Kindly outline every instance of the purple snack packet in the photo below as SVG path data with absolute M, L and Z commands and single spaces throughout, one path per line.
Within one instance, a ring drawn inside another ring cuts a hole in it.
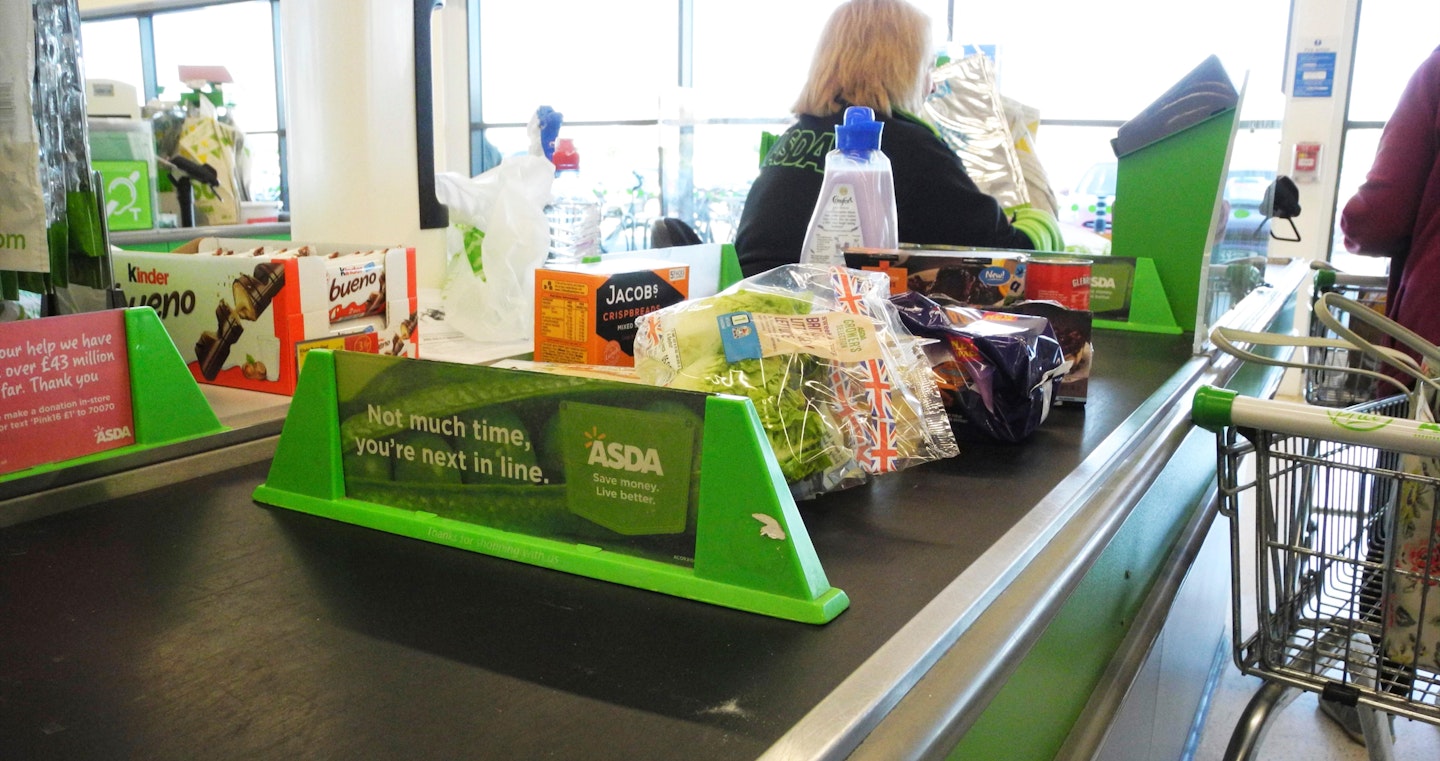
M 943 305 L 911 290 L 891 297 L 906 328 L 917 337 L 937 339 L 925 348 L 947 409 L 954 421 L 963 421 L 1000 441 L 1018 442 L 1029 436 L 1045 420 L 1067 363 L 1050 322 L 1044 317 L 988 311 L 955 305 Z

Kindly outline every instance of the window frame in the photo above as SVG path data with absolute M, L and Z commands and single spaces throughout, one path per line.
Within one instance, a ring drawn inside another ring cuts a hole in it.
M 480 48 L 483 0 L 466 0 L 467 19 L 467 51 L 470 99 L 468 132 L 471 146 L 479 145 L 489 130 L 523 128 L 526 124 L 504 121 L 489 122 L 485 118 L 485 95 L 481 77 L 485 63 Z M 667 161 L 661 167 L 661 215 L 689 218 L 696 188 L 693 177 L 687 170 L 691 163 L 690 158 L 682 154 L 677 161 Z M 694 38 L 695 0 L 677 0 L 679 41 L 674 80 L 680 88 L 693 85 L 695 45 Z M 760 130 L 786 124 L 792 119 L 789 113 L 766 117 L 710 117 L 697 119 L 693 125 L 748 125 Z M 1099 119 L 1073 119 L 1062 116 L 1055 118 L 1041 118 L 1041 128 L 1085 127 L 1118 130 L 1129 118 Z M 566 126 L 587 127 L 635 126 L 651 128 L 663 126 L 662 119 L 649 119 L 597 121 L 567 121 Z M 946 0 L 943 44 L 950 47 L 957 43 L 954 32 L 957 10 L 963 11 L 965 4 L 976 0 Z M 1239 131 L 1276 130 L 1278 135 L 1279 120 L 1275 119 L 1242 119 L 1237 127 Z M 472 149 L 469 164 L 472 176 L 492 168 L 484 157 Z M 695 126 L 681 125 L 680 132 L 693 131 Z M 689 145 L 689 141 L 679 140 L 681 152 Z M 667 171 L 680 176 L 665 177 Z M 1291 1 L 1290 12 L 1295 12 Z
M 136 18 L 140 45 L 144 103 L 159 98 L 153 23 L 155 17 L 173 13 L 246 2 L 257 0 L 178 0 L 171 2 L 157 2 L 141 10 L 131 6 L 116 6 L 80 11 L 81 23 Z M 269 4 L 275 77 L 276 119 L 275 129 L 256 130 L 247 128 L 245 133 L 253 135 L 275 135 L 278 147 L 280 180 L 280 200 L 284 209 L 289 210 L 288 147 L 280 13 L 279 0 L 260 0 Z

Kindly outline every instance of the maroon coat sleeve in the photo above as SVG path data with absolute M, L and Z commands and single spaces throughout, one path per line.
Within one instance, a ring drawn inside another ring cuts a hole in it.
M 1346 249 L 1354 253 L 1404 256 L 1415 232 L 1418 213 L 1440 150 L 1440 49 L 1436 49 L 1414 74 L 1404 91 L 1396 110 L 1385 126 L 1374 161 L 1364 183 L 1343 209 L 1340 223 Z

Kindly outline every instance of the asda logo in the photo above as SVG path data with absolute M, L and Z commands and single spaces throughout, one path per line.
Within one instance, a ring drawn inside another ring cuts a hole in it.
M 1389 425 L 1395 419 L 1388 417 L 1363 413 L 1342 411 L 1328 413 L 1332 423 L 1338 427 L 1347 430 L 1361 432 L 1376 431 Z
M 592 430 L 586 433 L 588 453 L 587 464 L 632 473 L 641 473 L 663 476 L 664 474 L 659 454 L 655 448 L 644 448 L 617 441 L 607 441 L 607 435 Z
M 125 439 L 131 437 L 132 433 L 129 426 L 119 426 L 106 428 L 98 427 L 94 428 L 95 443 L 105 443 Z

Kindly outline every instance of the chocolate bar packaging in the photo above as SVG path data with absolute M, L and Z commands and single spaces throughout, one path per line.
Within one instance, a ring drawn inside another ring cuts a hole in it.
M 1088 396 L 1088 380 L 1094 360 L 1093 337 L 1093 316 L 1091 311 L 1071 309 L 1052 301 L 1024 301 L 1019 303 L 1002 307 L 994 307 L 994 311 L 1018 313 L 1043 317 L 1049 321 L 1070 367 L 1056 392 L 1057 403 L 1084 403 Z
M 1049 321 L 1043 317 L 999 312 L 953 305 L 942 305 L 917 292 L 911 291 L 890 296 L 906 328 L 917 337 L 936 339 L 924 347 L 945 408 L 954 423 L 973 428 L 994 439 L 1015 444 L 1030 436 L 1048 416 L 1061 378 L 1069 367 Z
M 280 394 L 293 394 L 305 353 L 315 347 L 418 357 L 417 308 L 413 248 L 307 244 L 290 242 L 203 238 L 192 240 L 171 253 L 120 251 L 114 254 L 116 277 L 129 305 L 154 308 L 197 381 Z

